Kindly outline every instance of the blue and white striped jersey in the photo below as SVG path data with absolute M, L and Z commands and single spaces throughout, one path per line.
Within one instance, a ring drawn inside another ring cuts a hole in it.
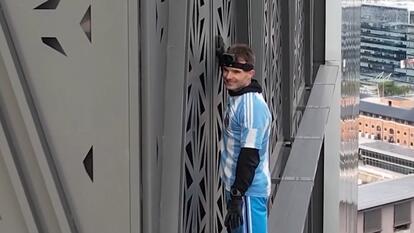
M 228 96 L 224 120 L 223 137 L 221 148 L 220 174 L 225 186 L 225 190 L 230 190 L 235 180 L 237 162 L 241 148 L 255 148 L 259 150 L 260 162 L 255 171 L 253 182 L 244 195 L 251 196 L 257 196 L 268 197 L 270 193 L 270 188 L 271 184 L 269 168 L 269 139 L 271 119 L 271 115 L 267 105 L 261 93 L 255 92 L 248 92 L 241 95 L 235 96 Z

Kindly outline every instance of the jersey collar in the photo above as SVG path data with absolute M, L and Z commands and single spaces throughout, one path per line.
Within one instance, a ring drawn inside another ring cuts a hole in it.
M 229 90 L 228 92 L 230 96 L 238 96 L 242 95 L 246 93 L 252 92 L 256 92 L 260 93 L 262 92 L 262 88 L 258 82 L 254 79 L 252 79 L 250 84 L 247 86 L 237 91 L 235 91 Z

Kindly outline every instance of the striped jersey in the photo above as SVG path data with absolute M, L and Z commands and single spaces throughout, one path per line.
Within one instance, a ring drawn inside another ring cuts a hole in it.
M 220 174 L 226 190 L 230 190 L 235 180 L 237 162 L 241 148 L 253 148 L 258 149 L 260 158 L 259 166 L 256 169 L 252 184 L 245 193 L 246 196 L 257 196 L 268 197 L 270 193 L 270 188 L 271 184 L 269 168 L 269 137 L 270 131 L 271 115 L 267 105 L 261 93 L 257 92 L 248 92 L 240 95 L 228 96 L 227 101 L 227 107 L 225 111 L 223 133 L 223 138 L 221 146 Z

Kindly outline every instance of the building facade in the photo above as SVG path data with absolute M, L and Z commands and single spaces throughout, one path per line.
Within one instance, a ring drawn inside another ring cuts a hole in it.
M 414 182 L 413 175 L 398 178 L 398 179 L 363 185 L 358 187 L 358 193 L 359 197 L 358 204 L 358 233 L 372 233 L 376 232 L 387 233 L 408 233 L 413 231 L 414 213 L 414 194 L 412 188 Z
M 361 136 L 373 139 L 386 141 L 410 148 L 414 148 L 414 112 L 412 109 L 414 101 L 410 99 L 396 97 L 394 98 L 382 98 L 379 102 L 377 98 L 366 99 L 362 99 L 360 105 L 360 115 L 358 120 L 359 128 L 359 132 Z
M 410 24 L 411 4 L 405 7 L 394 4 L 396 6 L 389 6 L 390 4 L 363 4 L 361 8 L 361 74 L 370 77 L 385 77 L 390 76 L 392 79 L 405 82 L 414 83 L 414 72 L 413 68 L 414 48 L 414 26 Z
M 385 142 L 379 141 L 374 141 L 376 142 L 361 143 L 359 147 L 359 158 L 363 165 L 368 165 L 397 173 L 403 174 L 405 175 L 409 174 L 414 173 L 414 154 L 413 150 L 396 145 Z
M 291 0 L 287 1 L 269 0 L 252 1 L 214 0 L 167 1 L 163 0 L 81 1 L 44 0 L 38 2 L 6 0 L 0 3 L 0 186 L 0 232 L 39 233 L 159 233 L 224 233 L 225 199 L 218 171 L 226 94 L 216 53 L 219 37 L 227 47 L 236 42 L 249 43 L 256 53 L 256 78 L 263 87 L 263 93 L 272 115 L 270 153 L 270 166 L 273 182 L 269 216 L 269 232 L 326 232 L 355 233 L 357 212 L 356 173 L 358 157 L 356 130 L 341 139 L 339 121 L 357 127 L 358 104 L 360 0 Z M 302 157 L 304 148 L 308 156 Z M 299 191 L 291 195 L 292 188 Z

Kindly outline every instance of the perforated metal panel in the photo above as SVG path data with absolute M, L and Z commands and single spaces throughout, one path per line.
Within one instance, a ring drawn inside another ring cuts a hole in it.
M 225 205 L 224 190 L 219 173 L 219 168 L 221 145 L 220 143 L 222 139 L 223 117 L 226 94 L 227 92 L 223 84 L 222 78 L 222 74 L 217 62 L 215 62 L 214 67 L 213 98 L 213 142 L 213 165 L 212 169 L 213 185 L 212 195 L 213 199 L 213 212 L 212 214 L 213 228 L 212 232 L 217 233 L 226 232 L 224 225 L 225 212 Z M 235 23 L 233 17 L 234 5 L 234 1 L 228 0 L 214 0 L 214 24 L 214 36 L 221 36 L 226 44 L 229 45 L 234 42 L 235 36 Z
M 183 232 L 224 232 L 223 224 L 225 213 L 224 206 L 223 187 L 219 177 L 220 142 L 222 138 L 222 125 L 225 91 L 221 77 L 221 72 L 216 61 L 214 52 L 214 36 L 219 35 L 224 39 L 225 44 L 230 45 L 234 36 L 232 16 L 233 7 L 231 0 L 209 1 L 196 0 L 189 2 L 188 43 L 188 59 L 186 83 L 186 104 L 185 133 L 184 144 L 185 148 L 183 178 Z
M 223 84 L 221 70 L 218 66 L 218 62 L 214 62 L 214 69 L 213 94 L 213 138 L 214 152 L 213 175 L 212 173 L 213 181 L 213 213 L 212 217 L 213 225 L 213 232 L 216 233 L 226 232 L 224 225 L 225 209 L 224 187 L 220 179 L 219 171 L 220 153 L 221 147 L 220 142 L 222 139 L 223 117 L 226 94 L 227 92 Z M 216 36 L 221 36 L 226 44 L 229 45 L 235 40 L 235 23 L 233 17 L 234 5 L 234 1 L 228 0 L 214 0 L 214 34 Z
M 270 150 L 271 154 L 273 154 L 276 144 L 281 138 L 281 119 L 282 109 L 281 86 L 281 62 L 282 58 L 281 53 L 282 49 L 280 30 L 281 32 L 281 16 L 280 9 L 281 11 L 280 0 L 269 0 L 264 3 L 265 9 L 264 8 L 265 16 L 264 14 L 265 28 L 264 30 L 265 34 L 264 40 L 263 75 L 263 93 L 266 101 L 272 114 Z
M 185 132 L 184 139 L 185 151 L 183 173 L 184 171 L 183 194 L 183 232 L 189 233 L 196 232 L 209 232 L 209 225 L 210 198 L 209 189 L 211 180 L 208 169 L 208 161 L 211 157 L 210 118 L 211 105 L 210 98 L 211 85 L 209 81 L 211 76 L 211 72 L 208 62 L 211 58 L 209 51 L 211 45 L 209 25 L 210 25 L 210 2 L 201 0 L 189 1 L 188 55 L 188 59 L 186 83 L 186 97 Z

